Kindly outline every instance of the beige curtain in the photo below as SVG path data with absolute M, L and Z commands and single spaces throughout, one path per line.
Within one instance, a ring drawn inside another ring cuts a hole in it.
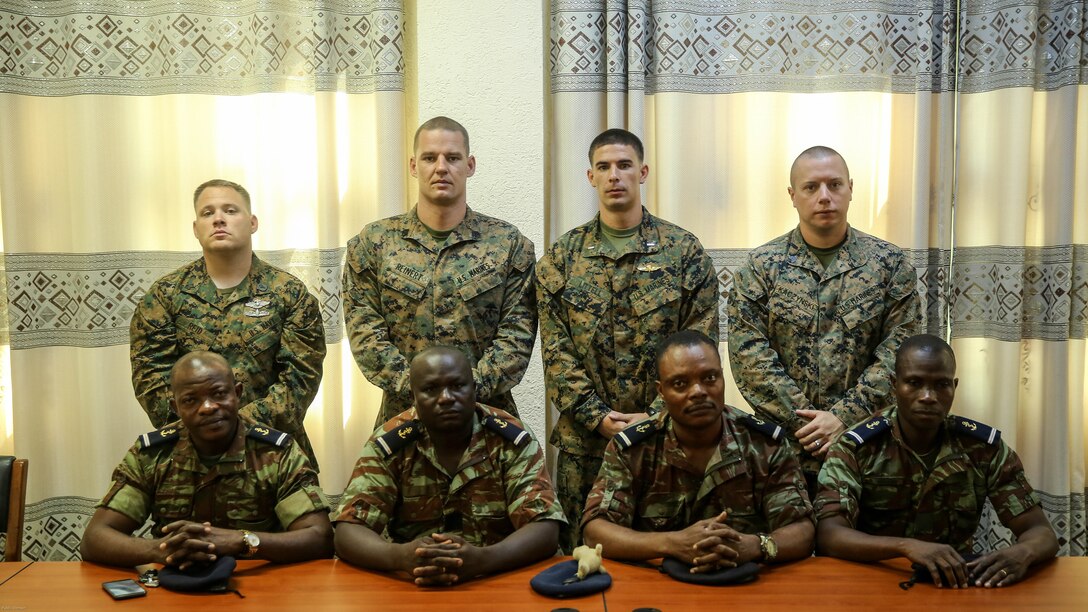
M 85 520 L 127 447 L 151 425 L 135 400 L 129 378 L 128 323 L 135 304 L 154 280 L 200 255 L 192 230 L 192 190 L 207 178 L 229 178 L 249 188 L 260 225 L 253 244 L 260 256 L 302 278 L 320 301 L 329 345 L 321 388 L 305 423 L 322 466 L 322 486 L 338 495 L 371 426 L 380 396 L 361 376 L 343 339 L 339 286 L 344 243 L 367 222 L 405 210 L 403 10 L 399 0 L 296 2 L 102 2 L 5 3 L 0 14 L 0 217 L 3 227 L 3 304 L 0 423 L 0 452 L 30 458 L 28 526 L 24 548 L 29 559 L 73 559 Z
M 552 0 L 550 31 L 550 240 L 595 214 L 595 197 L 585 178 L 589 140 L 607 127 L 625 127 L 644 138 L 651 173 L 643 194 L 650 210 L 694 232 L 711 252 L 720 275 L 724 342 L 725 303 L 733 271 L 748 250 L 790 230 L 798 221 L 786 194 L 789 166 L 797 153 L 817 143 L 842 152 L 855 182 L 850 224 L 907 248 L 917 270 L 926 329 L 952 338 L 960 357 L 960 391 L 955 410 L 1002 428 L 1044 498 L 1044 508 L 1059 534 L 1063 554 L 1084 554 L 1087 542 L 1084 507 L 1086 456 L 1085 322 L 1088 317 L 1088 174 L 1088 111 L 1083 94 L 1086 82 L 1085 1 L 1040 3 L 1035 0 L 957 3 L 879 0 L 838 5 L 802 0 L 769 5 L 753 2 L 712 3 L 689 0 Z M 990 514 L 983 520 L 980 542 L 988 546 L 1007 538 Z M 727 391 L 727 402 L 747 406 L 735 387 Z

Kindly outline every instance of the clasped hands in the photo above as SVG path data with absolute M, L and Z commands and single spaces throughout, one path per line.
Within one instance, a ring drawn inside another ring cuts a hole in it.
M 405 545 L 409 554 L 404 566 L 417 586 L 448 586 L 480 574 L 480 564 L 482 560 L 482 549 L 466 542 L 461 536 L 436 533 L 431 536 L 418 539 Z
M 758 536 L 741 533 L 724 524 L 728 513 L 723 511 L 716 517 L 699 521 L 684 529 L 672 533 L 669 556 L 692 565 L 691 573 L 705 573 L 733 567 L 756 559 L 759 555 Z
M 159 562 L 168 566 L 173 566 L 183 571 L 194 565 L 213 562 L 221 555 L 236 554 L 241 551 L 241 533 L 237 530 L 213 527 L 208 521 L 202 523 L 184 520 L 178 520 L 163 527 L 163 537 L 158 543 Z

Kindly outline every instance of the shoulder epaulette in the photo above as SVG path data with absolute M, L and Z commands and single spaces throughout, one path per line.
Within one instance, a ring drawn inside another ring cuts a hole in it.
M 783 431 L 781 426 L 777 424 L 749 414 L 738 416 L 736 420 L 751 428 L 761 432 L 775 440 L 779 440 L 781 438 Z
M 290 443 L 291 438 L 290 435 L 271 428 L 264 425 L 254 425 L 249 430 L 247 434 L 248 437 L 260 440 L 279 447 L 283 447 Z
M 652 436 L 658 429 L 658 424 L 656 419 L 646 419 L 629 426 L 618 433 L 613 438 L 621 449 L 626 450 L 630 448 L 634 445 Z
M 175 441 L 180 437 L 180 429 L 175 422 L 165 426 L 157 430 L 143 434 L 137 439 L 141 450 L 147 449 L 163 443 Z
M 890 430 L 891 426 L 889 420 L 884 416 L 876 416 L 859 424 L 847 431 L 845 435 L 854 440 L 859 444 L 863 444 L 884 432 Z
M 483 422 L 484 427 L 496 432 L 516 446 L 520 446 L 528 442 L 531 436 L 528 432 L 503 418 L 492 415 L 488 415 Z
M 415 440 L 421 435 L 422 425 L 420 421 L 416 420 L 412 420 L 404 423 L 394 430 L 380 436 L 376 440 L 379 451 L 383 458 L 388 458 L 402 449 Z
M 989 445 L 997 444 L 1002 436 L 1000 431 L 986 424 L 959 416 L 953 416 L 952 430 L 962 433 L 982 441 Z

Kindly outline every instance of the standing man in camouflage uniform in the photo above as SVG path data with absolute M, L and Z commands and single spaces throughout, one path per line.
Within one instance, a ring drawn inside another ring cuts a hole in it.
M 654 356 L 650 349 L 671 333 L 683 329 L 696 329 L 715 339 L 718 334 L 718 284 L 711 260 L 696 237 L 681 228 L 651 215 L 641 204 L 640 186 L 648 176 L 641 140 L 626 130 L 612 129 L 599 134 L 590 145 L 588 178 L 599 197 L 599 213 L 593 220 L 562 235 L 538 263 L 537 288 L 548 400 L 560 413 L 549 440 L 558 450 L 556 488 L 571 525 L 560 538 L 564 551 L 569 553 L 579 542 L 578 519 L 593 483 L 609 438 L 629 424 L 647 417 L 657 394 L 654 384 Z
M 509 223 L 475 212 L 466 205 L 466 182 L 475 172 L 475 158 L 470 154 L 468 133 L 460 123 L 441 115 L 426 122 L 417 129 L 409 171 L 418 181 L 418 202 L 411 212 L 369 224 L 348 242 L 343 281 L 344 315 L 351 348 L 362 373 L 385 393 L 375 425 L 380 425 L 411 406 L 408 369 L 411 358 L 424 349 L 439 344 L 454 346 L 472 357 L 477 392 L 483 402 L 517 415 L 511 389 L 521 381 L 530 358 L 536 332 L 536 309 L 532 281 L 535 256 L 533 244 Z
M 798 461 L 777 427 L 725 405 L 722 366 L 716 343 L 702 333 L 688 330 L 671 335 L 658 349 L 658 388 L 667 410 L 614 436 L 606 449 L 603 464 L 590 494 L 582 520 L 587 544 L 602 543 L 605 556 L 623 560 L 645 560 L 669 556 L 692 566 L 696 573 L 732 567 L 753 561 L 768 562 L 796 560 L 811 555 L 815 528 Z
M 290 437 L 239 414 L 243 386 L 235 380 L 228 361 L 214 353 L 196 352 L 184 355 L 170 371 L 171 407 L 181 419 L 140 437 L 113 473 L 113 485 L 99 504 L 84 533 L 80 551 L 84 560 L 129 567 L 149 563 L 159 563 L 184 569 L 193 564 L 207 563 L 223 555 L 288 562 L 330 557 L 332 552 L 332 530 L 328 515 L 329 507 L 306 457 Z M 151 516 L 154 539 L 131 536 Z
M 798 228 L 750 252 L 747 262 L 736 271 L 728 305 L 728 340 L 730 367 L 739 390 L 758 415 L 784 424 L 801 459 L 810 494 L 814 494 L 816 475 L 829 444 L 847 428 L 883 407 L 890 391 L 888 381 L 895 351 L 901 341 L 915 332 L 917 321 L 916 274 L 900 248 L 851 228 L 846 219 L 854 185 L 843 157 L 828 147 L 816 146 L 801 153 L 792 166 L 788 191 L 799 217 Z
M 252 234 L 258 230 L 258 218 L 251 213 L 249 193 L 240 185 L 216 178 L 199 186 L 194 193 L 195 220 L 192 229 L 203 250 L 203 257 L 156 281 L 138 305 L 130 324 L 130 353 L 133 386 L 138 400 L 156 428 L 177 418 L 170 410 L 171 396 L 167 373 L 180 356 L 195 350 L 215 350 L 229 361 L 243 389 L 241 414 L 291 434 L 317 470 L 317 463 L 302 421 L 319 388 L 326 349 L 323 323 L 317 302 L 299 279 L 262 261 L 252 252 Z
M 449 585 L 481 575 L 510 570 L 550 556 L 556 551 L 559 524 L 566 522 L 546 470 L 541 446 L 510 413 L 477 403 L 473 371 L 467 357 L 456 348 L 439 346 L 424 350 L 411 361 L 410 384 L 414 405 L 375 431 L 356 464 L 336 520 L 336 551 L 340 558 L 369 569 L 406 572 L 420 587 Z
M 950 346 L 936 336 L 921 335 L 908 338 L 897 351 L 892 386 L 897 405 L 850 430 L 832 448 L 819 475 L 820 490 L 816 499 L 820 553 L 864 563 L 903 556 L 926 568 L 937 585 L 945 575 L 949 586 L 1008 586 L 1024 578 L 1030 565 L 1052 558 L 1058 550 L 1057 538 L 1043 512 L 1037 495 L 1028 483 L 1018 456 L 1000 438 L 1000 432 L 970 419 L 949 415 L 958 383 L 955 356 Z M 1016 535 L 1017 543 L 965 563 L 964 554 L 970 553 L 986 499 L 990 501 L 1002 523 Z

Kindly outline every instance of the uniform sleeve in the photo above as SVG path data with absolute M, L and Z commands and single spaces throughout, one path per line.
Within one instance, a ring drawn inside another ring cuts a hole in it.
M 507 503 L 507 513 L 516 530 L 534 521 L 551 520 L 568 523 L 559 503 L 551 480 L 546 469 L 544 455 L 538 442 L 534 439 L 520 448 L 509 444 L 504 454 L 504 464 L 503 484 Z
M 367 379 L 390 395 L 401 399 L 404 405 L 410 404 L 408 384 L 409 362 L 391 341 L 388 327 L 381 312 L 381 286 L 373 263 L 367 256 L 374 246 L 356 236 L 348 244 L 342 283 L 343 308 L 349 343 L 356 362 Z
M 599 472 L 586 502 L 581 521 L 583 526 L 590 521 L 599 518 L 624 527 L 632 528 L 636 509 L 634 479 L 629 454 L 620 450 L 613 440 L 607 446 Z
M 864 370 L 854 386 L 830 410 L 848 428 L 860 422 L 885 406 L 892 394 L 890 375 L 894 371 L 895 353 L 904 340 L 918 332 L 919 314 L 919 302 L 916 289 L 917 279 L 914 269 L 904 257 L 900 257 L 885 294 L 886 313 L 882 328 L 882 339 L 872 354 L 872 361 Z
M 764 486 L 762 499 L 763 513 L 771 531 L 801 521 L 814 521 L 813 512 L 802 475 L 799 461 L 788 443 L 784 441 L 771 447 L 773 449 L 768 459 L 769 473 Z
M 1021 461 L 1016 453 L 1001 440 L 998 450 L 988 464 L 986 477 L 988 497 L 1003 524 L 1007 526 L 1012 519 L 1040 504 L 1039 497 L 1027 480 Z
M 379 534 L 383 532 L 389 524 L 399 496 L 399 489 L 390 464 L 379 456 L 376 443 L 373 437 L 368 442 L 356 463 L 350 480 L 343 494 L 335 522 L 345 522 L 362 525 Z M 384 433 L 378 429 L 377 434 Z
M 242 407 L 241 413 L 259 422 L 268 424 L 275 428 L 290 431 L 301 431 L 307 411 L 317 393 L 323 375 L 323 362 L 326 352 L 324 326 L 316 298 L 300 283 L 293 294 L 288 298 L 287 313 L 281 332 L 279 346 L 275 361 L 276 380 L 268 389 L 266 395 Z
M 861 471 L 854 448 L 843 442 L 836 442 L 829 451 L 818 476 L 818 492 L 813 504 L 817 522 L 838 515 L 852 528 L 856 528 L 859 516 L 859 505 L 862 493 L 861 480 Z
M 533 285 L 535 254 L 532 242 L 515 231 L 516 244 L 510 256 L 502 303 L 502 310 L 498 329 L 490 345 L 482 354 L 474 369 L 474 375 L 477 385 L 477 395 L 482 398 L 492 397 L 507 392 L 520 382 L 529 364 L 536 335 L 537 319 L 536 296 Z
M 281 527 L 285 530 L 298 518 L 315 511 L 330 511 L 330 506 L 319 485 L 317 475 L 297 443 L 292 440 L 278 463 L 279 479 L 277 487 L 277 502 L 275 511 Z
M 717 343 L 719 335 L 719 307 L 720 297 L 718 280 L 711 258 L 697 242 L 685 257 L 683 279 L 682 278 L 683 295 L 681 307 L 679 330 L 695 330 L 703 333 Z
M 152 492 L 152 479 L 145 474 L 137 446 L 132 446 L 111 476 L 112 484 L 110 489 L 96 507 L 103 507 L 120 513 L 142 526 L 151 513 L 153 497 Z
M 160 428 L 174 419 L 170 403 L 172 396 L 169 384 L 169 373 L 177 358 L 177 332 L 170 304 L 159 283 L 155 283 L 139 303 L 130 322 L 130 358 L 133 388 L 137 399 L 154 427 Z
M 768 336 L 768 289 L 755 261 L 750 256 L 745 264 L 736 271 L 728 303 L 728 352 L 731 371 L 736 384 L 747 402 L 761 413 L 770 415 L 792 433 L 806 424 L 794 411 L 812 407 L 799 386 L 788 374 Z
M 570 327 L 563 295 L 565 280 L 557 262 L 563 256 L 557 244 L 537 265 L 536 278 L 537 301 L 539 309 L 541 345 L 545 371 L 546 392 L 549 401 L 560 413 L 570 413 L 576 422 L 593 433 L 610 411 L 610 407 L 598 395 L 577 351 Z

